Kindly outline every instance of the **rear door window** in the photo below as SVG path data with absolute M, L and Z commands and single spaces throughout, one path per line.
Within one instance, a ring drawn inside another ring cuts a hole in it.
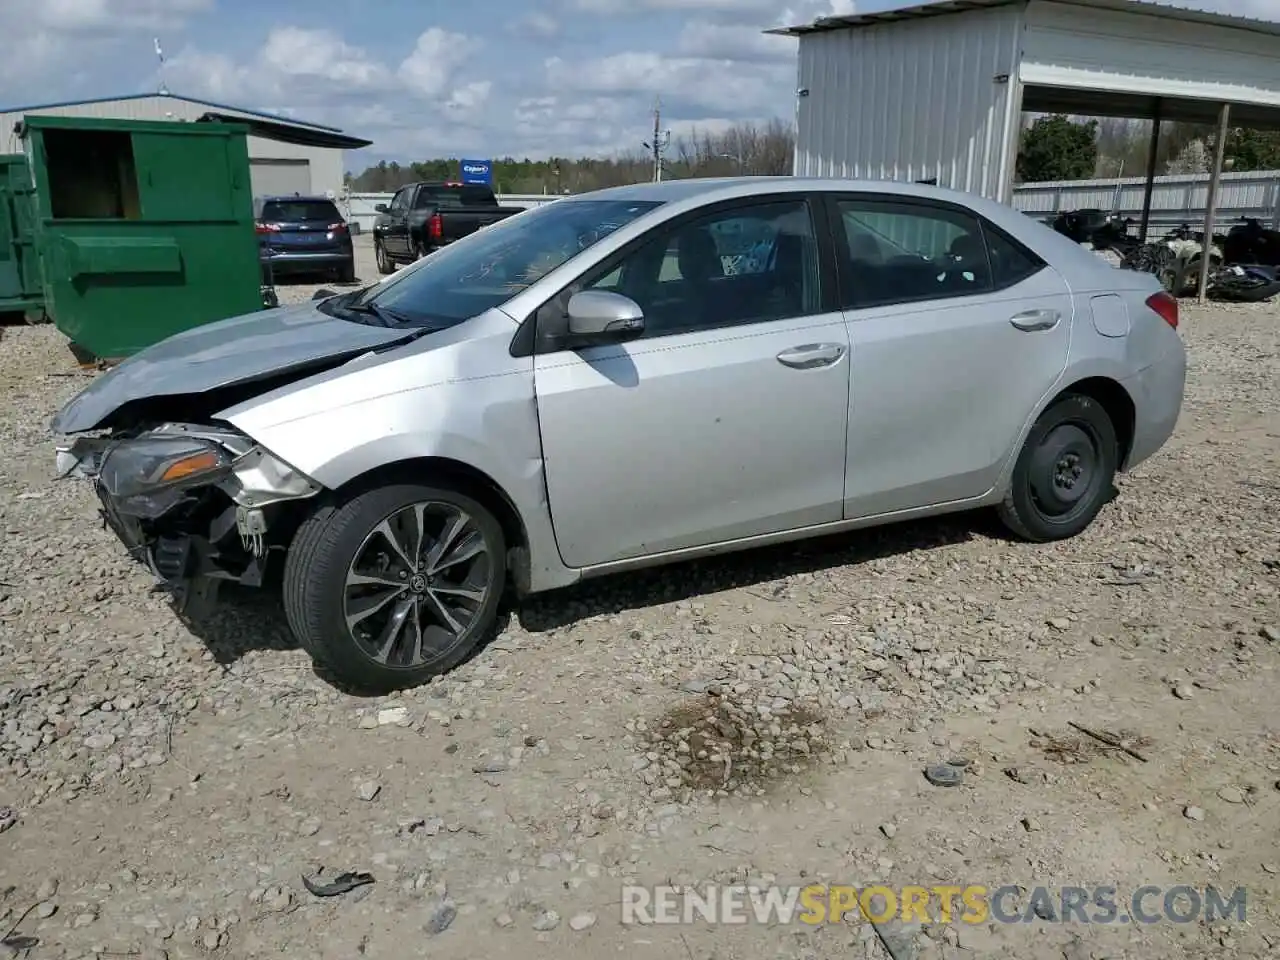
M 862 307 L 955 297 L 990 292 L 993 288 L 990 265 L 982 231 L 977 218 L 954 208 L 920 200 L 838 199 L 836 206 L 844 234 L 846 258 L 842 265 L 845 278 L 841 295 L 847 307 Z

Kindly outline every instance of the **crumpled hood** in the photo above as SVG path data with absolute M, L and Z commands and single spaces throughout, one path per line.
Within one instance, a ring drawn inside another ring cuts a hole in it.
M 386 345 L 411 335 L 413 331 L 380 327 L 334 318 L 318 310 L 313 302 L 258 312 L 203 325 L 170 337 L 135 354 L 96 378 L 88 387 L 63 406 L 51 424 L 54 434 L 68 434 L 92 430 L 126 403 L 151 397 L 197 394 L 279 374 Z

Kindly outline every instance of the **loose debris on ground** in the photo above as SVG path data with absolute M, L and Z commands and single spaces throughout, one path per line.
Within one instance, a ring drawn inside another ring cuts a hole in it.
M 0 958 L 394 956 L 426 948 L 436 957 L 867 957 L 960 958 L 1244 958 L 1276 955 L 1280 793 L 1280 306 L 1183 306 L 1190 365 L 1187 405 L 1171 446 L 1120 482 L 1121 494 L 1084 537 L 1042 547 L 1011 542 L 984 516 L 951 517 L 611 579 L 515 605 L 495 642 L 449 677 L 389 699 L 356 699 L 316 675 L 269 599 L 242 595 L 215 621 L 183 626 L 98 521 L 88 489 L 51 480 L 50 413 L 86 382 L 53 328 L 5 328 L 0 354 L 0 814 Z M 1090 925 L 933 923 L 878 930 L 855 915 L 836 925 L 621 926 L 623 884 L 812 883 L 1115 885 L 1121 896 L 1145 884 L 1248 887 L 1248 923 Z M 377 878 L 334 897 L 307 893 L 319 863 Z M 936 764 L 962 773 L 959 788 L 939 789 L 921 774 Z M 314 287 L 281 285 L 281 300 L 307 300 Z

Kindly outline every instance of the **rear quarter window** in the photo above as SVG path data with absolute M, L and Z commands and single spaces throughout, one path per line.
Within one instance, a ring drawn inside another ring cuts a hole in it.
M 992 270 L 993 287 L 998 290 L 1012 286 L 1034 275 L 1046 266 L 1045 261 L 1025 247 L 1014 241 L 1001 231 L 984 221 L 983 227 Z

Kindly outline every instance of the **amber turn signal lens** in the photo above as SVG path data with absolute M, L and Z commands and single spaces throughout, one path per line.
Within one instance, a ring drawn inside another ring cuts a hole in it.
M 161 478 L 161 482 L 174 482 L 198 474 L 216 469 L 219 465 L 219 457 L 215 451 L 207 451 L 174 462 L 166 468 Z

